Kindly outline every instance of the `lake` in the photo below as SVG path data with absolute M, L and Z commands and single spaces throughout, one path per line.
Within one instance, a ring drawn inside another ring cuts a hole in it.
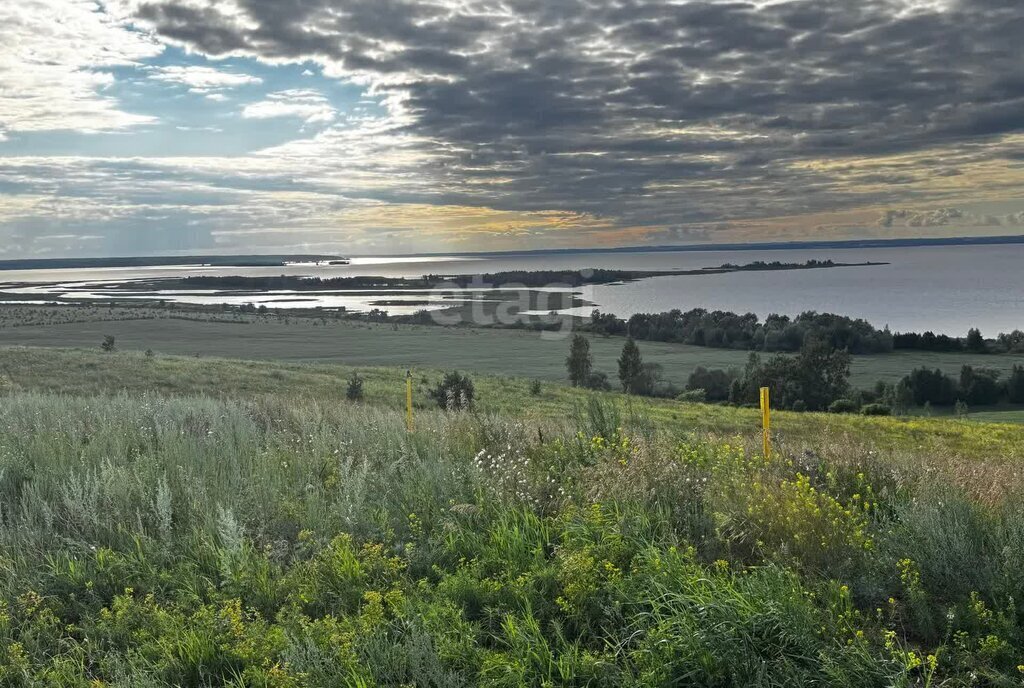
M 192 266 L 0 271 L 0 283 L 24 283 L 11 291 L 38 295 L 40 303 L 82 283 L 112 283 L 138 279 L 192 275 L 239 275 L 258 276 L 295 275 L 324 277 L 370 275 L 417 277 L 423 274 L 467 274 L 519 270 L 544 270 L 596 268 L 649 270 L 688 269 L 763 261 L 802 262 L 813 259 L 841 262 L 885 262 L 889 265 L 790 271 L 742 272 L 713 275 L 660 277 L 623 284 L 590 286 L 576 290 L 604 311 L 621 315 L 698 307 L 755 313 L 762 318 L 772 312 L 793 315 L 808 309 L 865 318 L 874 325 L 900 331 L 932 331 L 963 336 L 969 327 L 979 327 L 986 336 L 1024 328 L 1024 244 L 995 245 L 692 252 L 653 252 L 489 255 L 476 257 L 455 256 L 361 257 L 346 266 L 291 265 L 280 267 L 214 267 Z M 185 303 L 265 303 L 276 308 L 321 306 L 363 309 L 382 297 L 377 290 L 373 296 L 291 293 L 233 295 L 171 292 L 152 296 Z M 388 300 L 409 300 L 411 305 L 393 305 L 383 308 L 394 313 L 409 313 L 421 307 L 422 296 L 387 296 Z M 90 295 L 97 298 L 105 296 L 99 288 Z

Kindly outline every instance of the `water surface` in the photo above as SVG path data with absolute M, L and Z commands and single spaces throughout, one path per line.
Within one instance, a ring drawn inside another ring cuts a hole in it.
M 0 282 L 33 284 L 9 290 L 32 294 L 41 301 L 84 283 L 95 283 L 94 298 L 103 298 L 103 283 L 192 275 L 304 276 L 325 277 L 368 275 L 415 277 L 425 274 L 469 274 L 519 270 L 548 270 L 598 268 L 647 270 L 688 269 L 763 261 L 802 262 L 813 259 L 841 262 L 885 262 L 889 265 L 811 270 L 751 272 L 654 278 L 623 284 L 591 286 L 579 291 L 604 311 L 627 317 L 634 313 L 699 307 L 755 313 L 762 318 L 771 313 L 794 315 L 807 310 L 834 312 L 867 319 L 874 325 L 901 331 L 932 331 L 962 335 L 971 327 L 979 327 L 986 336 L 1024 328 L 1024 245 L 1018 244 L 997 245 L 690 252 L 531 254 L 470 257 L 460 256 L 362 257 L 345 266 L 301 264 L 273 267 L 178 266 L 0 271 Z M 276 308 L 343 307 L 365 311 L 380 293 L 370 296 L 283 292 L 236 295 L 176 292 L 151 296 L 186 303 L 265 303 Z M 408 313 L 422 308 L 423 295 L 408 296 L 409 305 L 384 306 L 391 313 Z M 405 298 L 399 295 L 387 295 L 388 300 Z

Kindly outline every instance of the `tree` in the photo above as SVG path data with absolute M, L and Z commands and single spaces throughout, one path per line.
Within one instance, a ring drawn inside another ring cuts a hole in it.
M 635 394 L 640 393 L 641 379 L 643 372 L 643 363 L 639 348 L 632 337 L 628 337 L 618 360 L 618 373 L 623 392 Z
M 928 402 L 937 405 L 950 405 L 954 403 L 957 395 L 956 384 L 952 378 L 943 374 L 941 370 L 935 369 L 920 368 L 914 370 L 903 379 L 903 384 L 911 391 L 914 405 L 921 406 Z
M 363 379 L 359 376 L 357 372 L 353 372 L 348 381 L 346 393 L 346 398 L 350 401 L 360 401 L 364 398 Z
M 975 368 L 969 365 L 964 365 L 961 370 L 959 398 L 970 405 L 988 405 L 997 404 L 1002 396 L 1003 389 L 999 382 L 999 378 L 1001 374 L 999 370 L 983 368 Z
M 109 353 L 115 351 L 116 347 L 115 337 L 107 334 L 104 338 L 101 344 L 102 351 Z
M 849 383 L 851 358 L 848 351 L 833 349 L 828 342 L 821 340 L 813 340 L 806 343 L 796 358 L 799 372 L 799 381 L 802 388 L 800 396 L 811 410 L 823 410 L 834 400 L 845 396 L 849 390 Z
M 570 347 L 570 352 L 566 364 L 569 378 L 573 385 L 578 387 L 586 386 L 592 372 L 593 362 L 590 352 L 589 340 L 582 335 L 578 334 L 573 337 Z
M 666 389 L 663 384 L 662 365 L 655 363 L 642 363 L 640 372 L 634 380 L 633 387 L 633 393 L 645 396 L 657 396 L 661 393 L 668 392 L 667 396 L 674 396 L 679 392 L 670 387 Z
M 468 375 L 463 375 L 456 371 L 446 373 L 444 377 L 430 393 L 442 410 L 462 410 L 471 407 L 475 396 L 474 384 Z
M 834 400 L 846 397 L 849 391 L 850 355 L 844 350 L 834 350 L 823 340 L 812 339 L 805 344 L 798 356 L 777 355 L 769 359 L 763 365 L 757 355 L 751 354 L 740 385 L 734 385 L 729 398 L 735 403 L 752 404 L 757 402 L 759 387 L 770 387 L 772 399 L 778 406 L 795 410 L 799 408 L 814 411 L 825 410 Z
M 914 404 L 914 391 L 905 378 L 904 380 L 896 384 L 893 390 L 893 394 L 891 406 L 896 413 L 900 415 L 906 415 Z M 930 402 L 926 401 L 924 406 L 931 410 Z
M 724 401 L 728 400 L 732 383 L 735 377 L 733 373 L 718 369 L 708 369 L 702 366 L 697 366 L 689 377 L 685 388 L 690 391 L 703 390 L 708 401 Z
M 998 344 L 1001 350 L 1006 353 L 1024 353 L 1024 331 L 1019 330 L 1015 330 L 1010 333 L 1002 333 L 998 335 Z
M 606 336 L 621 334 L 626 331 L 626 322 L 609 313 L 601 313 L 599 309 L 594 309 L 591 314 L 591 319 L 590 328 L 594 333 Z
M 1006 385 L 1008 399 L 1011 403 L 1020 404 L 1024 403 L 1024 367 L 1018 365 L 1014 365 Z
M 967 337 L 966 346 L 967 350 L 976 353 L 986 353 L 988 349 L 987 344 L 979 329 L 975 328 L 971 328 L 968 333 Z

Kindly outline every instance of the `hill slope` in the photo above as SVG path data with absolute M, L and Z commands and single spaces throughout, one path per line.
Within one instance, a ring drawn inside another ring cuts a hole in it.
M 3 349 L 0 357 L 0 685 L 495 686 L 827 685 L 831 686 L 1010 685 L 1020 681 L 1024 651 L 1024 511 L 1019 490 L 1022 429 L 1011 426 L 779 413 L 777 452 L 767 460 L 756 451 L 756 411 L 640 401 L 547 385 L 534 397 L 526 380 L 478 378 L 479 410 L 449 415 L 427 407 L 421 376 L 436 380 L 437 371 L 417 371 L 416 432 L 406 433 L 401 409 L 404 370 L 366 369 L 366 402 L 344 401 L 346 368 L 55 350 Z

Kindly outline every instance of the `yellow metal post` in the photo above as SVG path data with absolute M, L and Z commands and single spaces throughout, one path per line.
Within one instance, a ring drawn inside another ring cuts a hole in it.
M 760 406 L 762 414 L 763 452 L 766 459 L 770 458 L 771 449 L 770 438 L 770 396 L 768 387 L 762 387 L 760 390 Z
M 413 398 L 412 375 L 411 370 L 407 370 L 406 381 L 406 410 L 407 432 L 413 432 Z

